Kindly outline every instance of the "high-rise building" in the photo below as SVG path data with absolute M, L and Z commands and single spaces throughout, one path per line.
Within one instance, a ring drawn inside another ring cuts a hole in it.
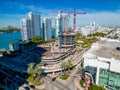
M 47 17 L 48 18 L 44 18 L 44 37 L 45 41 L 49 41 L 52 37 L 51 33 L 52 27 L 52 23 L 51 18 Z
M 29 20 L 26 18 L 25 18 L 21 20 L 21 28 L 22 40 L 24 41 L 25 40 L 29 40 L 31 38 L 30 35 L 30 20 Z
M 27 14 L 27 18 L 21 20 L 21 28 L 22 36 L 22 40 L 28 40 L 34 36 L 36 36 L 41 35 L 40 31 L 41 27 L 41 24 L 40 15 L 38 15 L 32 12 L 30 12 Z
M 42 28 L 40 29 L 42 29 L 40 33 L 41 33 L 41 37 L 44 39 L 45 39 L 44 30 L 44 22 L 42 22 Z
M 34 14 L 33 12 L 29 12 L 27 16 L 27 17 L 31 22 L 31 33 L 32 31 L 31 36 L 35 36 L 40 35 L 40 31 L 41 25 L 40 15 Z
M 62 32 L 64 31 L 67 31 L 69 27 L 69 18 L 68 14 L 61 13 L 63 14 L 60 15 L 59 13 L 58 16 L 56 18 L 56 36 L 57 38 L 60 31 L 60 27 Z M 60 23 L 61 21 L 61 25 Z

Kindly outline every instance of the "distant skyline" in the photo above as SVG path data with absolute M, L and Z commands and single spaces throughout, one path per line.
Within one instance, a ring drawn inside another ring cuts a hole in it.
M 20 20 L 21 18 L 25 18 L 27 13 L 31 11 L 35 12 L 36 13 L 41 15 L 41 17 L 51 16 L 55 16 L 58 14 L 56 13 L 50 12 L 50 10 L 59 10 L 70 11 L 72 12 L 75 7 L 79 13 L 79 11 L 84 11 L 88 14 L 82 15 L 77 15 L 77 26 L 83 26 L 88 25 L 90 24 L 88 23 L 93 21 L 97 23 L 102 26 L 106 26 L 119 27 L 120 25 L 120 0 L 2 0 L 0 4 L 0 26 L 12 25 L 13 26 L 20 26 Z M 70 16 L 71 24 L 72 26 L 73 15 Z

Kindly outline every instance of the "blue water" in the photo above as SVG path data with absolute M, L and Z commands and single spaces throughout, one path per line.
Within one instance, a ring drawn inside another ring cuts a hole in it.
M 0 34 L 0 49 L 5 48 L 7 50 L 9 50 L 9 43 L 10 43 L 17 39 L 23 39 L 21 37 L 21 33 L 19 32 L 15 32 L 17 33 L 4 33 Z M 51 32 L 52 34 L 52 36 L 56 37 L 56 30 L 53 29 Z
M 4 33 L 0 34 L 0 49 L 4 48 L 8 50 L 9 50 L 9 43 L 10 43 L 17 39 L 23 39 L 21 37 L 21 33 L 20 32 L 17 32 L 13 33 Z

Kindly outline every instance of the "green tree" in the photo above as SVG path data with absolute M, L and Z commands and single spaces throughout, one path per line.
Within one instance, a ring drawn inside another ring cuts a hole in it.
M 42 70 L 39 64 L 38 63 L 35 67 L 35 69 L 37 76 L 38 76 L 42 74 Z
M 7 33 L 16 32 L 20 32 L 20 29 L 14 28 L 13 29 L 1 30 L 0 31 L 0 32 Z
M 42 69 L 41 69 L 39 64 L 34 65 L 36 64 L 34 63 L 30 63 L 28 67 L 28 73 L 30 76 L 26 79 L 30 82 L 31 82 L 36 85 L 41 85 L 40 79 L 42 78 L 40 78 L 42 75 Z
M 62 62 L 60 66 L 64 72 L 65 75 L 65 69 L 67 69 L 67 63 L 66 62 Z
M 67 63 L 67 67 L 70 73 L 70 68 L 73 67 L 72 60 L 70 59 L 68 59 Z
M 79 34 L 81 33 L 77 33 L 75 37 L 75 40 L 78 41 L 79 40 L 81 35 Z
M 45 65 L 45 61 L 40 61 L 42 62 L 38 65 L 43 66 Z
M 89 36 L 98 36 L 102 37 L 106 36 L 106 34 L 101 32 L 96 32 L 96 33 L 88 35 Z
M 29 75 L 30 73 L 30 76 L 35 77 L 36 75 L 34 70 L 35 64 L 36 63 L 30 63 L 28 67 L 28 71 L 27 71 Z
M 34 36 L 30 39 L 36 44 L 44 43 L 45 42 L 42 38 L 41 36 Z
M 36 65 L 34 71 L 35 69 L 35 73 L 37 77 L 41 77 L 43 71 L 41 70 L 43 69 L 41 69 L 39 64 Z M 38 80 L 39 80 L 39 79 L 38 78 Z
M 41 69 L 39 64 L 35 65 L 35 63 L 30 63 L 28 67 L 28 75 L 29 73 L 31 77 L 32 75 L 33 80 L 35 77 L 38 77 L 42 75 L 42 69 Z

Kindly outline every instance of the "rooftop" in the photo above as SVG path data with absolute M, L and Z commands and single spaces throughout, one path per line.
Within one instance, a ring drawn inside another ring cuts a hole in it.
M 119 51 L 115 48 L 120 47 L 120 42 L 114 42 L 102 40 L 103 41 L 100 41 L 92 45 L 91 50 L 90 48 L 89 52 L 94 54 L 95 55 L 99 56 L 100 57 L 109 58 L 113 58 L 117 60 L 120 60 L 120 51 Z
M 63 34 L 64 36 L 68 36 L 75 35 L 75 32 L 73 31 L 66 31 L 68 32 L 64 31 Z

